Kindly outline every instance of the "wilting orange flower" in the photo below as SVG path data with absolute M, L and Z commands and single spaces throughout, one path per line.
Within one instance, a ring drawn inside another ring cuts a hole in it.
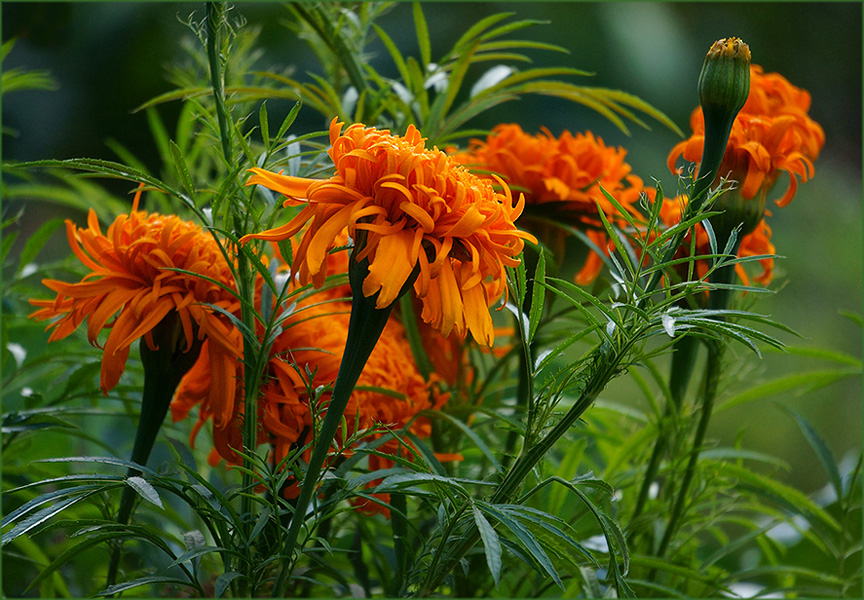
M 772 233 L 771 229 L 763 218 L 752 232 L 741 237 L 737 257 L 765 255 L 774 255 L 775 247 L 770 241 Z M 687 203 L 687 198 L 679 196 L 675 198 L 664 198 L 660 211 L 660 218 L 668 226 L 674 226 L 680 221 L 682 212 Z M 706 255 L 711 253 L 709 236 L 700 222 L 694 228 L 696 237 L 695 250 L 695 255 Z M 764 286 L 769 284 L 773 278 L 774 259 L 770 258 L 763 258 L 758 261 L 762 268 L 762 273 L 753 279 Z M 735 264 L 735 272 L 745 285 L 749 285 L 749 277 L 742 264 Z M 690 238 L 688 234 L 674 258 L 680 258 L 688 254 L 690 247 Z M 696 275 L 702 277 L 707 273 L 708 267 L 707 261 L 696 261 Z M 685 270 L 686 265 L 680 267 Z
M 137 196 L 132 213 L 118 216 L 103 235 L 94 210 L 89 211 L 87 228 L 78 228 L 70 221 L 66 221 L 67 236 L 73 253 L 90 271 L 80 282 L 70 283 L 54 280 L 43 280 L 43 284 L 58 294 L 54 300 L 31 300 L 31 304 L 41 308 L 30 315 L 38 321 L 60 317 L 47 327 L 53 331 L 48 341 L 66 338 L 86 319 L 88 340 L 95 346 L 101 347 L 97 336 L 107 327 L 110 331 L 104 343 L 101 371 L 101 388 L 105 394 L 116 386 L 124 370 L 131 345 L 142 336 L 152 349 L 151 330 L 168 314 L 175 311 L 181 322 L 187 349 L 192 348 L 194 339 L 205 340 L 214 380 L 212 404 L 222 420 L 232 413 L 234 380 L 219 376 L 225 373 L 224 365 L 232 360 L 240 346 L 239 333 L 228 321 L 204 304 L 214 305 L 231 312 L 240 306 L 234 297 L 206 277 L 232 289 L 233 281 L 230 270 L 214 239 L 194 224 L 175 217 L 137 211 Z M 177 272 L 175 268 L 198 274 L 203 277 Z
M 748 200 L 765 195 L 773 186 L 782 172 L 786 172 L 790 180 L 787 189 L 775 203 L 779 206 L 786 206 L 796 193 L 799 179 L 803 182 L 810 179 L 814 172 L 813 161 L 817 159 L 825 141 L 824 130 L 808 114 L 811 98 L 808 92 L 792 85 L 778 73 L 764 74 L 762 67 L 751 64 L 750 92 L 747 101 L 733 124 L 724 158 L 718 174 L 739 182 L 738 192 Z M 675 164 L 679 157 L 697 163 L 701 158 L 704 141 L 704 123 L 701 109 L 697 108 L 691 115 L 692 136 L 674 147 L 668 156 L 668 166 L 675 172 Z
M 554 206 L 555 215 L 546 214 L 547 218 L 567 220 L 576 225 L 588 225 L 587 235 L 598 247 L 606 249 L 607 239 L 597 215 L 599 208 L 610 220 L 620 216 L 618 210 L 607 198 L 601 189 L 606 191 L 623 207 L 634 215 L 638 215 L 635 205 L 643 189 L 643 181 L 631 172 L 631 167 L 625 160 L 625 149 L 606 146 L 602 139 L 589 132 L 573 134 L 566 130 L 557 138 L 544 128 L 542 134 L 530 135 L 515 124 L 502 124 L 495 127 L 485 140 L 472 139 L 468 151 L 455 156 L 458 161 L 474 168 L 496 174 L 503 178 L 514 193 L 521 191 L 525 193 L 525 216 L 530 217 L 535 213 Z M 577 283 L 586 284 L 594 280 L 604 264 L 598 255 L 591 251 L 585 264 L 576 277 Z
M 261 440 L 272 444 L 274 461 L 281 461 L 293 448 L 310 442 L 313 423 L 308 389 L 332 385 L 336 378 L 344 349 L 351 306 L 348 302 L 319 302 L 316 293 L 284 322 L 284 330 L 273 346 L 266 379 L 260 388 L 259 417 Z M 419 411 L 440 407 L 449 397 L 430 381 L 425 381 L 418 371 L 402 326 L 395 318 L 390 318 L 361 375 L 345 412 L 346 437 L 363 430 L 370 433 L 362 439 L 368 441 L 383 436 L 382 425 L 398 430 L 408 425 L 411 432 L 421 438 L 429 437 L 432 424 L 424 417 L 416 418 Z M 180 384 L 172 409 L 174 421 L 182 419 L 194 405 L 201 403 L 199 419 L 192 436 L 192 443 L 201 426 L 210 416 L 208 401 L 208 372 L 205 364 L 196 364 Z M 214 464 L 222 458 L 233 465 L 242 461 L 234 450 L 242 447 L 241 419 L 233 418 L 224 428 L 214 427 L 214 451 L 210 459 Z M 407 457 L 411 454 L 395 438 L 376 448 L 379 453 Z M 369 455 L 370 471 L 394 466 L 387 457 Z M 243 411 L 242 390 L 238 388 L 234 406 L 238 417 Z M 361 503 L 365 512 L 375 512 L 383 508 L 373 503 Z M 329 403 L 329 392 L 318 398 L 320 411 Z M 336 448 L 334 443 L 333 452 L 351 453 L 351 448 Z M 314 375 L 310 383 L 304 380 L 307 370 Z M 294 485 L 286 493 L 291 496 L 300 490 Z M 312 449 L 307 449 L 304 458 L 308 460 Z
M 330 127 L 330 155 L 337 173 L 325 180 L 304 179 L 256 169 L 246 185 L 259 184 L 288 196 L 286 207 L 305 199 L 305 206 L 291 222 L 281 228 L 243 237 L 275 241 L 289 238 L 309 224 L 294 255 L 300 281 L 321 287 L 328 273 L 325 259 L 336 238 L 345 228 L 355 241 L 361 233 L 366 237 L 355 250 L 355 261 L 369 260 L 369 271 L 362 284 L 362 293 L 369 298 L 377 293 L 376 308 L 391 306 L 408 280 L 419 272 L 412 288 L 423 301 L 422 318 L 446 335 L 455 330 L 463 338 L 469 330 L 477 341 L 491 346 L 494 335 L 489 309 L 491 298 L 506 292 L 505 266 L 516 266 L 525 239 L 534 240 L 532 235 L 518 231 L 513 224 L 525 205 L 521 197 L 514 207 L 510 192 L 496 193 L 491 182 L 477 178 L 442 152 L 425 148 L 425 138 L 411 125 L 403 137 L 392 135 L 387 131 L 355 124 L 342 131 L 343 124 L 334 118 Z

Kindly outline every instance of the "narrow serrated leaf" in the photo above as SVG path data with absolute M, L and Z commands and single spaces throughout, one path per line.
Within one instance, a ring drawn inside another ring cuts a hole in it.
M 88 494 L 81 494 L 71 497 L 65 498 L 37 512 L 22 520 L 8 531 L 2 535 L 2 545 L 4 546 L 18 537 L 27 533 L 74 504 L 86 498 Z
M 144 499 L 164 510 L 164 507 L 156 489 L 148 482 L 143 478 L 139 476 L 134 476 L 127 478 L 126 483 L 131 487 Z
M 214 546 L 202 546 L 191 549 L 177 557 L 173 562 L 169 564 L 167 568 L 170 568 L 184 562 L 193 560 L 214 552 L 220 552 L 228 550 L 225 548 Z
M 160 576 L 146 576 L 110 586 L 98 593 L 97 596 L 109 596 L 141 586 L 156 583 L 169 583 L 177 585 L 182 585 L 195 588 L 196 586 L 188 581 L 172 577 Z
M 541 248 L 538 254 L 538 259 L 534 275 L 531 304 L 529 312 L 528 343 L 532 341 L 535 335 L 543 313 L 545 300 L 545 269 L 546 265 L 545 258 L 545 251 Z
M 843 489 L 842 480 L 838 466 L 833 456 L 826 443 L 809 422 L 798 412 L 786 405 L 779 406 L 793 417 L 825 470 L 838 498 L 843 497 Z
M 516 538 L 521 546 L 529 553 L 535 564 L 540 566 L 553 580 L 560 587 L 564 590 L 564 586 L 554 566 L 548 556 L 529 529 L 516 519 L 512 518 L 496 506 L 483 503 L 477 503 L 480 508 L 499 522 L 502 526 L 507 528 Z
M 214 584 L 214 598 L 221 598 L 225 591 L 232 581 L 240 577 L 244 577 L 244 574 L 234 571 L 230 571 L 225 573 L 224 573 L 218 577 Z
M 269 152 L 270 148 L 270 140 L 268 119 L 266 105 L 266 101 L 263 101 L 259 109 L 259 125 L 263 142 L 265 147 L 265 150 Z
M 484 548 L 487 564 L 494 581 L 496 588 L 498 587 L 502 563 L 501 553 L 502 554 L 500 541 L 497 534 L 482 513 L 476 506 L 472 505 L 472 509 L 475 523 L 478 528 Z
M 814 518 L 829 528 L 835 531 L 840 531 L 840 526 L 832 516 L 803 493 L 772 478 L 755 473 L 748 469 L 733 463 L 719 463 L 716 468 L 725 475 L 738 479 L 740 485 L 744 485 L 768 498 L 772 499 L 791 511 Z

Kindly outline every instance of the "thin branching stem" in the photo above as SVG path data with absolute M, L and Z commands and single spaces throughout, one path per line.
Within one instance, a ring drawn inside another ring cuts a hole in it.
M 686 502 L 689 497 L 690 486 L 695 474 L 699 457 L 712 413 L 722 372 L 725 346 L 723 340 L 713 339 L 706 341 L 708 352 L 705 371 L 700 398 L 701 410 L 692 448 L 681 484 L 674 503 L 668 524 L 658 548 L 658 558 L 664 556 L 683 516 Z M 713 310 L 722 310 L 728 308 L 730 297 L 727 289 L 713 289 L 709 297 L 709 308 Z M 720 265 L 713 271 L 712 278 L 714 283 L 727 284 L 735 277 L 735 265 Z M 681 373 L 684 383 L 679 382 L 675 384 L 677 393 L 683 394 L 683 386 L 689 378 L 689 370 L 685 373 Z M 731 254 L 737 254 L 739 244 L 736 242 L 731 250 Z M 721 315 L 716 319 L 723 320 Z
M 670 432 L 667 427 L 669 420 L 679 414 L 696 357 L 700 341 L 691 336 L 686 336 L 676 342 L 670 370 L 669 387 L 670 396 L 658 427 L 654 445 L 630 522 L 635 524 L 641 515 L 647 501 L 651 485 L 655 479 L 664 455 L 668 446 Z
M 629 350 L 629 345 L 617 348 L 607 343 L 596 348 L 592 368 L 592 373 L 577 401 L 553 428 L 535 444 L 524 447 L 519 456 L 489 500 L 490 505 L 509 502 L 518 494 L 523 483 L 537 465 L 555 444 L 578 420 L 593 403 L 609 382 L 618 374 L 620 364 Z M 427 597 L 435 590 L 450 571 L 471 549 L 480 540 L 480 533 L 476 529 L 466 536 L 450 555 L 448 559 L 439 570 L 436 564 L 430 565 L 426 579 L 415 595 L 417 597 Z M 448 541 L 446 535 L 442 540 L 442 545 Z M 435 552 L 435 559 L 439 557 L 441 553 Z

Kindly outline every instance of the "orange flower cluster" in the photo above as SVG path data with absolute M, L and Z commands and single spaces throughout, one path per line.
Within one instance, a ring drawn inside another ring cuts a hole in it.
M 283 324 L 283 331 L 274 344 L 259 399 L 259 434 L 273 447 L 274 464 L 286 457 L 292 449 L 310 443 L 313 425 L 310 390 L 333 385 L 339 369 L 346 340 L 351 303 L 332 299 L 329 293 L 316 293 L 296 307 Z M 336 435 L 336 441 L 360 433 L 364 442 L 376 439 L 384 434 L 383 426 L 396 430 L 406 427 L 421 439 L 431 434 L 431 423 L 424 417 L 417 416 L 421 410 L 439 408 L 448 400 L 448 395 L 439 391 L 435 376 L 428 382 L 418 372 L 402 325 L 392 317 L 384 330 L 361 375 L 345 412 L 345 430 Z M 189 441 L 193 444 L 202 425 L 210 418 L 209 391 L 213 385 L 206 363 L 198 362 L 181 382 L 171 409 L 174 421 L 184 418 L 194 406 L 199 405 L 198 422 Z M 242 389 L 236 390 L 235 413 L 225 427 L 213 426 L 214 449 L 209 461 L 216 465 L 222 458 L 232 465 L 243 462 L 235 450 L 242 447 L 242 418 L 244 407 Z M 377 448 L 379 454 L 410 457 L 410 451 L 393 438 Z M 368 459 L 369 470 L 376 470 L 393 466 L 393 460 L 371 453 Z M 369 502 L 360 502 L 363 512 L 388 512 L 382 506 Z M 317 399 L 319 411 L 326 408 L 331 394 L 325 392 Z M 285 491 L 289 497 L 300 493 L 296 482 Z M 335 441 L 332 453 L 350 454 L 351 448 L 338 448 Z M 234 363 L 234 376 L 242 377 L 242 365 Z M 308 461 L 312 449 L 307 449 L 303 457 Z M 307 382 L 307 372 L 312 374 L 312 380 Z
M 119 216 L 103 235 L 94 210 L 89 211 L 87 228 L 78 228 L 70 221 L 66 221 L 67 236 L 73 253 L 90 272 L 77 284 L 43 279 L 43 284 L 58 294 L 54 300 L 31 300 L 31 304 L 40 308 L 30 315 L 38 321 L 60 317 L 47 327 L 53 331 L 48 341 L 66 338 L 86 319 L 88 340 L 95 346 L 102 347 L 97 339 L 103 328 L 111 330 L 104 344 L 101 372 L 101 389 L 105 394 L 116 386 L 125 368 L 131 345 L 141 337 L 153 350 L 152 329 L 168 314 L 175 311 L 181 323 L 187 351 L 195 340 L 204 340 L 202 350 L 219 385 L 212 385 L 210 403 L 220 423 L 233 412 L 235 380 L 219 376 L 226 372 L 225 365 L 238 360 L 239 334 L 227 320 L 206 305 L 213 305 L 230 312 L 239 310 L 237 299 L 210 279 L 232 289 L 233 280 L 229 267 L 213 237 L 194 224 L 175 217 L 138 211 L 138 193 L 131 214 Z
M 300 281 L 320 287 L 328 273 L 325 258 L 337 235 L 347 228 L 348 233 L 357 243 L 355 261 L 369 260 L 369 271 L 362 284 L 362 293 L 369 298 L 377 294 L 376 305 L 379 310 L 391 305 L 414 276 L 413 290 L 423 303 L 422 318 L 446 335 L 455 330 L 462 338 L 470 331 L 476 341 L 491 346 L 495 336 L 488 307 L 506 291 L 505 266 L 517 266 L 524 239 L 533 240 L 531 235 L 517 230 L 513 224 L 525 205 L 521 196 L 515 206 L 508 189 L 504 195 L 495 192 L 490 181 L 479 179 L 442 152 L 425 148 L 425 138 L 411 125 L 403 137 L 357 123 L 342 131 L 343 124 L 334 118 L 330 127 L 330 156 L 337 172 L 326 180 L 303 179 L 256 169 L 247 183 L 262 185 L 287 196 L 286 206 L 305 200 L 305 207 L 284 227 L 244 237 L 275 241 L 290 238 L 309 224 L 294 254 Z
M 526 133 L 517 124 L 503 124 L 495 127 L 485 140 L 471 140 L 468 152 L 455 155 L 458 161 L 474 168 L 497 174 L 505 180 L 513 193 L 524 191 L 527 217 L 543 205 L 556 211 L 554 219 L 565 219 L 590 226 L 585 234 L 598 246 L 606 251 L 608 242 L 597 218 L 598 208 L 611 220 L 620 217 L 618 211 L 600 189 L 604 190 L 633 215 L 639 214 L 635 206 L 643 190 L 643 181 L 631 172 L 631 167 L 625 160 L 625 149 L 606 146 L 602 139 L 589 132 L 573 134 L 566 130 L 557 138 L 544 128 L 542 134 L 532 135 Z M 602 267 L 602 259 L 591 251 L 588 259 L 576 277 L 577 284 L 587 284 L 594 280 Z
M 794 86 L 778 73 L 765 74 L 761 66 L 750 65 L 750 92 L 746 103 L 734 121 L 719 175 L 740 182 L 739 194 L 746 200 L 756 199 L 764 202 L 764 197 L 773 186 L 782 172 L 789 174 L 789 186 L 775 204 L 781 207 L 787 205 L 796 193 L 799 179 L 804 183 L 814 175 L 813 161 L 818 158 L 825 141 L 824 130 L 808 114 L 812 97 L 807 91 Z M 704 140 L 704 123 L 700 107 L 691 114 L 692 137 L 674 146 L 668 157 L 668 165 L 673 172 L 677 172 L 675 164 L 679 157 L 692 162 L 700 162 Z

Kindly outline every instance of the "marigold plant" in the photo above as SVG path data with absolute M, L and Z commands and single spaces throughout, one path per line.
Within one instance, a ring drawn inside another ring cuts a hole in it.
M 735 36 L 703 41 L 708 53 L 689 56 L 673 35 L 663 41 L 682 62 L 658 77 L 670 53 L 645 52 L 659 105 L 683 93 L 699 100 L 687 139 L 672 119 L 629 92 L 605 87 L 609 67 L 625 75 L 633 44 L 593 62 L 594 80 L 579 68 L 582 36 L 530 37 L 550 7 L 514 4 L 512 15 L 474 4 L 426 6 L 419 3 L 303 3 L 255 7 L 209 2 L 186 22 L 191 38 L 167 73 L 171 88 L 137 105 L 153 139 L 127 149 L 119 131 L 110 135 L 113 158 L 57 158 L 4 164 L 3 267 L 12 284 L 3 287 L 3 593 L 11 597 L 157 596 L 255 598 L 525 598 L 826 596 L 851 598 L 861 593 L 861 446 L 840 458 L 856 419 L 815 420 L 833 416 L 814 399 L 824 386 L 831 402 L 861 387 L 859 355 L 809 344 L 821 324 L 807 311 L 800 336 L 768 315 L 807 305 L 794 284 L 812 287 L 807 270 L 774 254 L 795 251 L 789 233 L 816 241 L 822 214 L 836 215 L 838 125 L 825 118 L 824 90 L 793 86 L 804 73 L 772 57 L 758 20 L 750 44 Z M 46 87 L 45 75 L 6 68 L 11 42 L 3 45 L 3 91 Z M 275 55 L 254 22 L 263 13 L 286 32 Z M 553 10 L 562 23 L 601 10 L 586 4 L 559 4 Z M 819 259 L 820 285 L 853 259 L 837 251 L 833 262 Z M 631 129 L 659 124 L 681 139 L 657 144 L 656 131 L 630 139 Z M 769 199 L 784 207 L 800 196 L 782 222 L 764 208 Z M 644 168 L 645 155 L 662 158 L 660 175 Z M 42 217 L 48 202 L 64 207 L 60 218 Z M 567 67 L 542 62 L 566 52 Z M 831 217 L 839 239 L 847 222 Z M 595 50 L 603 31 L 586 34 Z M 789 229 L 806 218 L 812 231 Z M 114 110 L 106 91 L 99 110 Z

